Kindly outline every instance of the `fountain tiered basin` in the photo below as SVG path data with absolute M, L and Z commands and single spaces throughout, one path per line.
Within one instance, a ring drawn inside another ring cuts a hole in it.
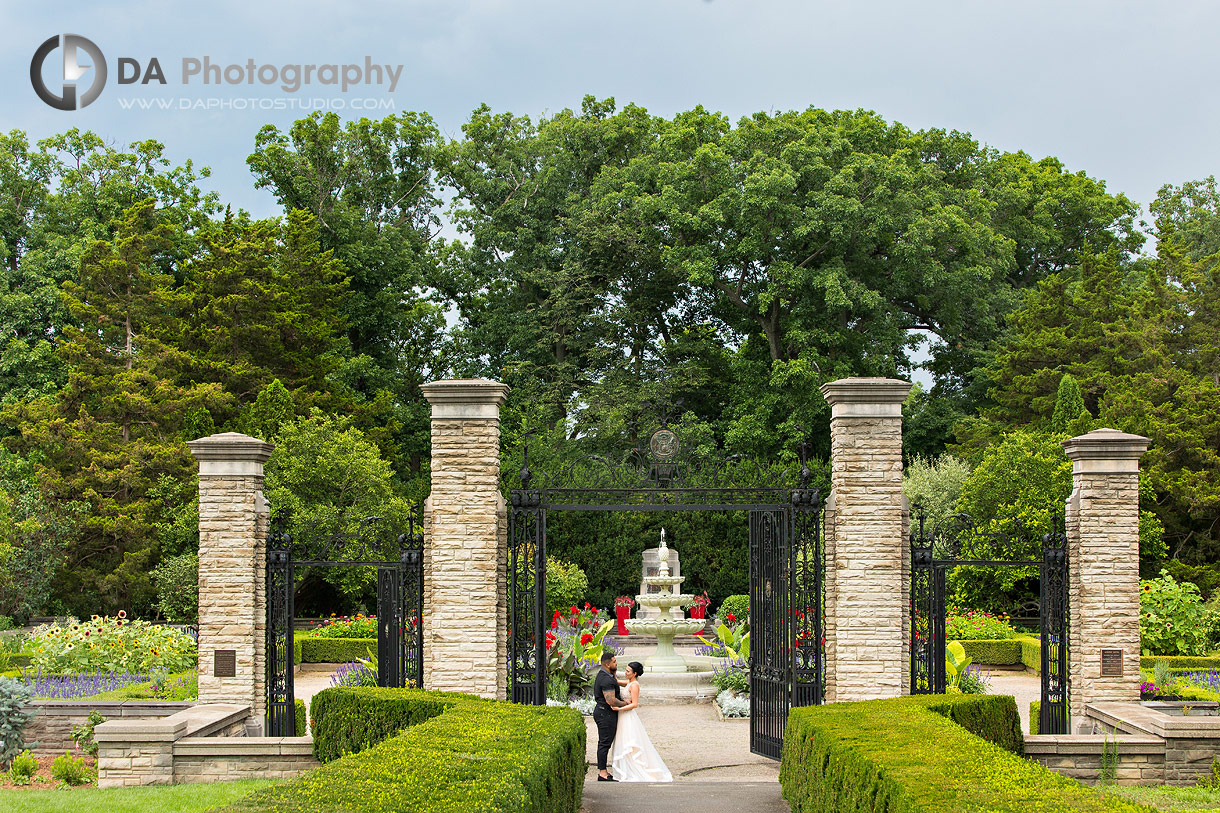
M 661 592 L 638 595 L 637 600 L 641 606 L 657 608 L 660 613 L 659 617 L 648 619 L 628 619 L 624 622 L 629 632 L 656 636 L 658 643 L 656 652 L 644 659 L 644 665 L 650 672 L 687 672 L 688 666 L 684 658 L 675 651 L 673 641 L 676 635 L 696 633 L 704 627 L 704 621 L 697 619 L 675 618 L 671 613 L 674 608 L 682 609 L 694 603 L 695 596 L 673 591 L 686 579 L 670 575 L 668 564 L 668 551 L 665 541 L 665 532 L 662 528 L 660 550 L 660 566 L 658 575 L 643 577 L 646 584 L 662 588 Z

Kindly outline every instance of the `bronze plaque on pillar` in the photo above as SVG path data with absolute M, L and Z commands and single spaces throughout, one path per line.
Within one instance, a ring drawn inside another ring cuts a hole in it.
M 214 676 L 219 677 L 236 677 L 236 654 L 235 650 L 214 650 Z
M 1118 649 L 1105 649 L 1101 651 L 1101 676 L 1106 677 L 1110 676 L 1117 677 L 1123 676 L 1123 663 L 1122 650 Z

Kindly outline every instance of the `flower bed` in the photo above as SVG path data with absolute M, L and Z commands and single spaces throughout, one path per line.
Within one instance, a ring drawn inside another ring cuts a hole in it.
M 377 621 L 375 616 L 367 616 L 358 613 L 354 616 L 337 616 L 333 613 L 330 618 L 321 622 L 307 632 L 308 636 L 316 638 L 376 638 L 378 633 L 377 628 Z
M 194 667 L 197 659 L 197 646 L 193 638 L 172 628 L 143 621 L 128 621 L 122 611 L 115 618 L 92 616 L 91 621 L 44 625 L 35 629 L 24 642 L 24 650 L 31 656 L 29 667 L 44 674 L 77 674 L 116 671 L 148 674 L 151 670 L 160 668 L 174 673 Z
M 945 632 L 946 640 L 1000 640 L 1014 638 L 1017 634 L 1014 628 L 1009 625 L 1007 616 L 990 614 L 984 611 L 971 610 L 963 612 L 947 612 L 945 620 Z
M 299 778 L 250 795 L 231 806 L 235 810 L 298 811 L 332 810 L 446 813 L 467 810 L 578 813 L 585 771 L 585 724 L 577 713 L 569 709 L 529 707 L 453 693 L 387 689 L 327 689 L 315 696 L 310 711 L 314 727 L 315 753 L 325 764 Z
M 45 675 L 41 673 L 25 673 L 17 680 L 30 690 L 33 698 L 64 700 L 91 697 L 125 688 L 134 684 L 147 683 L 153 679 L 148 675 L 143 675 L 112 671 L 66 675 Z
M 796 708 L 789 713 L 779 774 L 784 796 L 794 811 L 805 813 L 851 813 L 855 811 L 926 811 L 969 810 L 1021 813 L 1036 810 L 1077 811 L 1148 811 L 1142 806 L 1109 797 L 1020 757 L 1024 745 L 1015 703 L 1010 696 L 924 696 Z

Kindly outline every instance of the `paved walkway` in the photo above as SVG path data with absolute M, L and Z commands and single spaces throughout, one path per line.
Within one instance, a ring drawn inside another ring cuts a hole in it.
M 312 697 L 327 688 L 331 688 L 332 671 L 338 667 L 334 664 L 303 664 L 301 670 L 295 674 L 293 687 L 295 699 L 302 700 L 305 704 L 307 720 Z
M 988 678 L 990 694 L 999 694 L 1012 695 L 1016 701 L 1017 709 L 1022 721 L 1022 734 L 1029 734 L 1029 706 L 1032 701 L 1040 700 L 1041 694 L 1040 676 L 1034 671 L 1011 672 L 998 670 L 991 672 Z
M 673 785 L 596 782 L 596 768 L 590 767 L 585 781 L 583 813 L 622 813 L 626 810 L 647 811 L 663 810 L 667 813 L 755 811 L 759 813 L 787 813 L 789 806 L 782 799 L 778 782 L 779 762 L 750 753 L 748 719 L 719 722 L 710 703 L 694 704 L 641 706 L 640 714 L 650 738 L 674 776 Z M 593 767 L 596 763 L 597 732 L 591 718 L 585 718 L 587 730 L 587 760 Z

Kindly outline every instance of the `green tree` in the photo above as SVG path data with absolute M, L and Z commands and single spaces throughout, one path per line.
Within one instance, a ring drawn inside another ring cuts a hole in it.
M 915 506 L 922 506 L 925 519 L 925 529 L 930 532 L 958 510 L 958 505 L 964 483 L 971 473 L 969 464 L 948 454 L 932 459 L 915 456 L 903 472 L 903 492 L 912 508 L 912 528 L 916 528 L 918 521 Z
M 295 409 L 291 395 L 277 377 L 260 391 L 255 401 L 247 410 L 244 421 L 244 431 L 251 436 L 272 442 L 277 437 L 282 427 L 293 420 Z
M 1064 374 L 1060 379 L 1050 425 L 1051 432 L 1072 435 L 1082 434 L 1089 431 L 1092 418 L 1085 406 L 1080 386 L 1070 374 Z

